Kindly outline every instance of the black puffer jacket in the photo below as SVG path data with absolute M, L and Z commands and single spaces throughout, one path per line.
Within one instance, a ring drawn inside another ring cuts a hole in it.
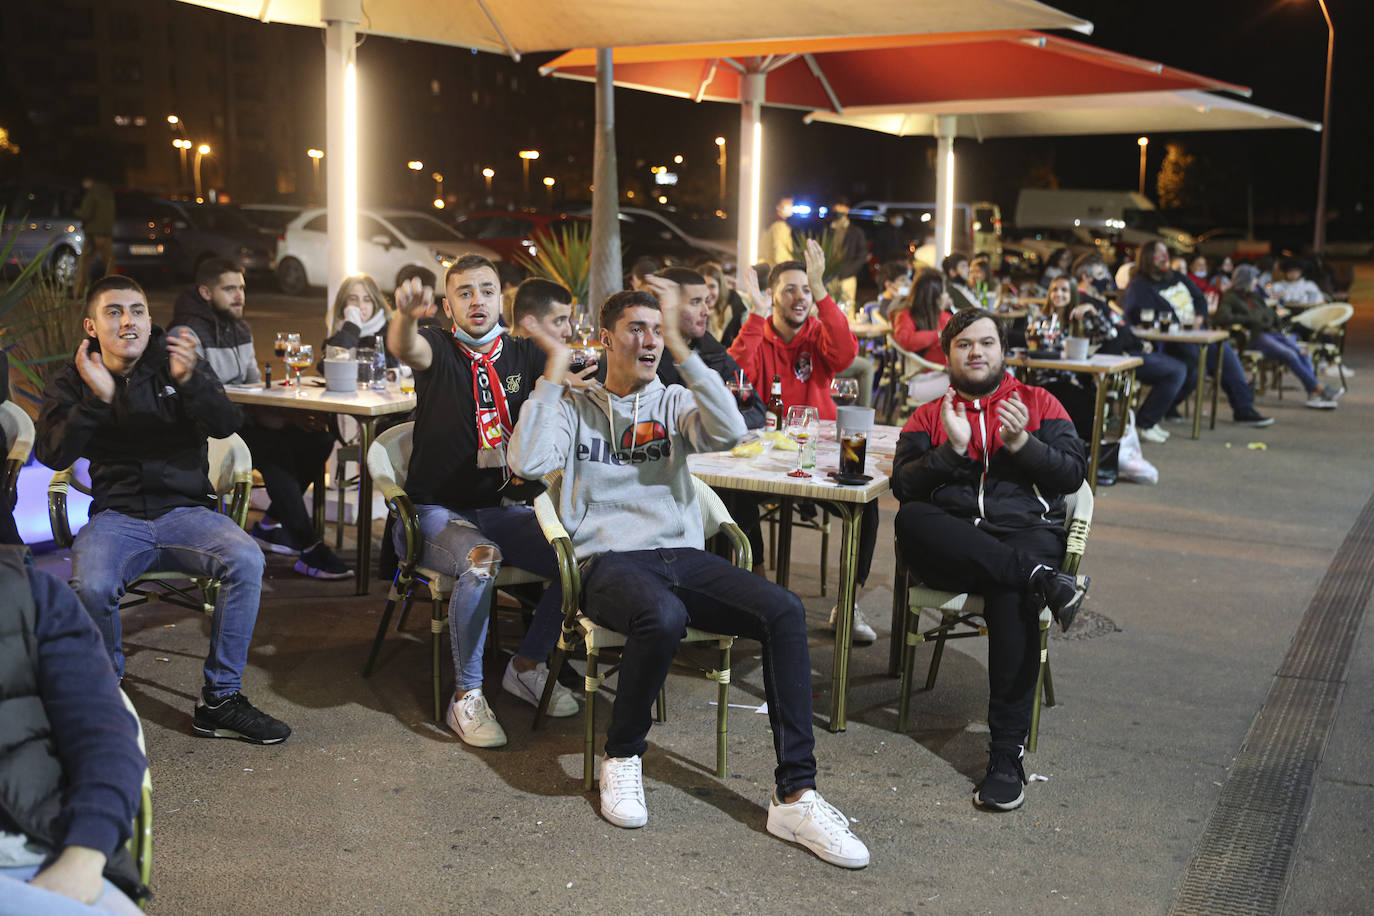
M 1083 444 L 1063 406 L 1046 389 L 1025 385 L 1008 375 L 991 396 L 971 401 L 955 396 L 964 406 L 973 433 L 965 456 L 959 456 L 949 444 L 941 417 L 943 398 L 919 406 L 903 428 L 897 447 L 890 484 L 900 502 L 923 500 L 994 534 L 1049 525 L 1064 533 L 1066 510 L 1064 495 L 1077 491 L 1086 477 L 1087 465 Z M 1031 437 L 1015 455 L 1003 447 L 997 415 L 997 405 L 1016 391 L 1031 415 L 1026 428 Z
M 97 398 L 71 361 L 52 374 L 46 385 L 36 432 L 35 452 L 40 461 L 54 469 L 68 468 L 79 457 L 89 458 L 93 494 L 92 515 L 109 508 L 136 518 L 156 518 L 175 508 L 190 506 L 213 507 L 213 489 L 207 475 L 207 437 L 221 438 L 237 431 L 243 421 L 239 408 L 229 401 L 221 384 L 204 361 L 197 361 L 191 378 L 182 386 L 173 381 L 162 329 L 154 326 L 145 352 L 127 378 L 116 375 L 116 396 L 110 405 Z

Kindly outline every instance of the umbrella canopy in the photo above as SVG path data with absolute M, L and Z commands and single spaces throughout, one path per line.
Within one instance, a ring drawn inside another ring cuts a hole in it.
M 970 21 L 997 22 L 1005 27 L 1091 30 L 1091 23 L 1032 0 L 924 0 L 918 5 L 906 0 L 869 0 L 860 6 L 843 5 L 827 0 L 752 0 L 746 4 L 731 0 L 652 0 L 630 3 L 619 0 L 566 0 L 557 4 L 541 0 L 386 0 L 369 5 L 359 29 L 371 34 L 467 47 L 514 55 L 584 46 L 638 45 L 667 41 L 700 42 L 718 39 L 724 32 L 739 38 L 800 38 L 893 31 L 948 32 L 966 28 Z M 332 0 L 182 0 L 197 5 L 270 22 L 319 27 L 340 16 L 331 14 Z
M 1032 0 L 872 0 L 858 6 L 835 5 L 832 0 L 696 0 L 690 3 L 679 0 L 566 0 L 560 3 L 530 0 L 386 0 L 363 7 L 362 0 L 180 0 L 187 3 L 270 22 L 325 28 L 328 181 L 330 259 L 329 296 L 355 265 L 358 173 L 356 138 L 356 32 L 474 48 L 510 54 L 581 46 L 600 47 L 668 41 L 706 41 L 726 32 L 740 38 L 798 39 L 829 35 L 951 31 L 971 21 L 997 22 L 1020 28 L 1068 28 L 1090 33 L 1092 24 Z M 609 85 L 598 95 L 592 243 L 593 253 L 592 294 L 594 301 L 620 286 L 618 225 L 614 214 L 618 198 L 613 139 L 613 109 Z
M 1297 128 L 1319 131 L 1322 125 L 1229 97 L 1198 90 L 1181 90 L 1170 92 L 1109 93 L 1076 96 L 988 99 L 973 101 L 951 101 L 909 106 L 870 106 L 847 108 L 842 114 L 824 110 L 813 111 L 805 120 L 848 125 L 901 136 L 933 136 L 939 116 L 953 116 L 956 136 L 984 138 L 1256 129 Z
M 738 264 L 756 261 L 761 210 L 759 105 L 764 104 L 846 113 L 855 106 L 910 105 L 940 101 L 971 101 L 989 98 L 1066 96 L 1084 93 L 1220 89 L 1248 96 L 1246 87 L 1031 30 L 1001 29 L 992 31 L 847 37 L 778 41 L 741 41 L 614 48 L 612 55 L 616 85 L 700 100 L 735 101 L 743 103 L 740 153 Z M 595 49 L 572 50 L 541 67 L 542 73 L 573 79 L 595 79 Z M 937 210 L 952 214 L 952 180 L 943 180 L 953 154 L 940 156 L 941 180 L 937 180 Z M 949 219 L 937 219 L 937 246 L 947 248 Z

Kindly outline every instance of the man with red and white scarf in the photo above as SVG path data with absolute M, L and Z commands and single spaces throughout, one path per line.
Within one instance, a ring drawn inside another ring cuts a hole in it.
M 494 265 L 482 256 L 466 255 L 454 263 L 446 273 L 444 307 L 450 327 L 418 327 L 419 320 L 436 315 L 433 292 L 414 279 L 400 285 L 395 292 L 397 316 L 388 327 L 388 348 L 415 371 L 417 404 L 406 490 L 418 512 L 424 543 L 421 563 L 455 578 L 448 614 L 457 685 L 445 716 L 449 727 L 467 744 L 479 747 L 503 746 L 507 740 L 482 691 L 482 658 L 494 581 L 503 562 L 553 579 L 536 607 L 531 626 L 503 678 L 504 689 L 537 706 L 548 674 L 544 661 L 558 639 L 562 616 L 556 557 L 540 530 L 532 509 L 513 495 L 505 451 L 522 405 L 543 371 L 545 355 L 533 341 L 503 334 L 500 325 L 500 282 Z M 568 690 L 556 684 L 548 714 L 561 717 L 576 714 L 577 704 Z
M 1024 385 L 1004 371 L 1005 330 L 993 313 L 979 308 L 957 311 L 941 333 L 941 345 L 949 361 L 950 389 L 942 399 L 919 406 L 901 431 L 890 484 L 902 506 L 894 522 L 897 545 L 908 565 L 929 587 L 982 595 L 988 635 L 990 761 L 985 779 L 974 793 L 975 804 L 991 810 L 1013 810 L 1024 802 L 1023 745 L 1029 730 L 1039 667 L 1038 617 L 1045 606 L 1067 630 L 1086 593 L 1088 583 L 1058 570 L 1066 551 L 1065 495 L 1076 491 L 1085 479 L 1087 464 L 1083 444 L 1063 406 L 1046 389 Z

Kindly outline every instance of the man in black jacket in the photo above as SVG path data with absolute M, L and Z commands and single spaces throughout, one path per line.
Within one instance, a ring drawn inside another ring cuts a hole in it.
M 295 572 L 314 578 L 335 580 L 351 577 L 354 572 L 320 540 L 304 501 L 304 489 L 320 478 L 335 441 L 322 415 L 315 412 L 262 408 L 248 408 L 240 432 L 249 448 L 271 501 L 265 513 L 249 532 L 265 552 L 299 556 L 294 565 Z M 181 293 L 174 306 L 172 329 L 189 328 L 194 334 L 197 354 L 205 361 L 222 384 L 253 385 L 260 381 L 251 329 L 243 318 L 246 290 L 243 273 L 238 265 L 226 258 L 208 259 L 197 268 L 196 282 Z
M 254 708 L 240 691 L 261 590 L 263 558 L 252 539 L 227 516 L 213 511 L 213 489 L 207 475 L 207 436 L 226 437 L 239 428 L 241 415 L 209 368 L 196 357 L 194 336 L 183 330 L 169 336 L 151 323 L 145 294 L 135 281 L 115 274 L 93 284 L 87 296 L 86 333 L 73 362 L 56 371 L 46 385 L 37 429 L 36 454 L 49 468 L 66 468 L 81 456 L 89 459 L 93 497 L 90 520 L 74 541 L 71 585 L 100 631 L 118 676 L 125 670 L 118 602 L 132 581 L 153 568 L 219 579 L 202 699 L 195 709 L 193 731 L 203 737 L 231 737 L 261 744 L 280 743 L 291 733 L 285 724 Z
M 1024 802 L 1023 744 L 1029 729 L 1039 667 L 1038 617 L 1046 605 L 1067 630 L 1088 588 L 1058 569 L 1065 552 L 1065 494 L 1075 492 L 1083 483 L 1087 466 L 1083 444 L 1063 407 L 1045 389 L 1024 385 L 1004 372 L 1005 331 L 993 313 L 976 308 L 957 312 L 941 333 L 941 345 L 948 359 L 951 383 L 944 398 L 918 407 L 902 430 L 893 464 L 892 489 L 902 506 L 894 522 L 898 548 L 911 569 L 930 587 L 982 595 L 988 635 L 990 761 L 984 781 L 974 793 L 975 804 L 995 810 L 1013 810 Z

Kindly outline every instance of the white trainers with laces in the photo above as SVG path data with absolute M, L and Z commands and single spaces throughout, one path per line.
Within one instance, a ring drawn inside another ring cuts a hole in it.
M 645 804 L 642 777 L 642 760 L 638 755 L 627 758 L 604 757 L 602 764 L 599 781 L 602 814 L 610 823 L 623 828 L 637 828 L 647 824 L 647 810 Z
M 1168 440 L 1170 433 L 1160 425 L 1157 425 L 1138 429 L 1138 435 L 1141 440 L 1148 441 L 1161 444 Z
M 853 611 L 851 634 L 851 644 L 856 645 L 869 645 L 876 641 L 877 636 L 876 632 L 866 621 L 856 604 Z M 831 630 L 835 630 L 838 604 L 831 609 L 828 625 Z
M 837 866 L 856 869 L 866 867 L 870 860 L 868 848 L 851 831 L 848 818 L 836 808 L 825 801 L 815 789 L 807 789 L 796 802 L 788 804 L 780 803 L 776 796 L 771 799 L 767 823 L 768 832 L 784 840 L 797 843 L 807 848 L 823 860 Z
M 446 715 L 446 723 L 466 744 L 477 747 L 498 747 L 506 745 L 507 737 L 479 688 L 463 696 L 451 698 Z
M 515 670 L 513 658 L 508 664 L 503 676 L 502 685 L 504 690 L 537 708 L 542 696 L 550 671 L 545 663 L 539 662 L 534 669 L 522 672 Z M 555 682 L 547 714 L 552 717 L 568 717 L 577 713 L 578 705 L 571 692 L 561 684 Z

